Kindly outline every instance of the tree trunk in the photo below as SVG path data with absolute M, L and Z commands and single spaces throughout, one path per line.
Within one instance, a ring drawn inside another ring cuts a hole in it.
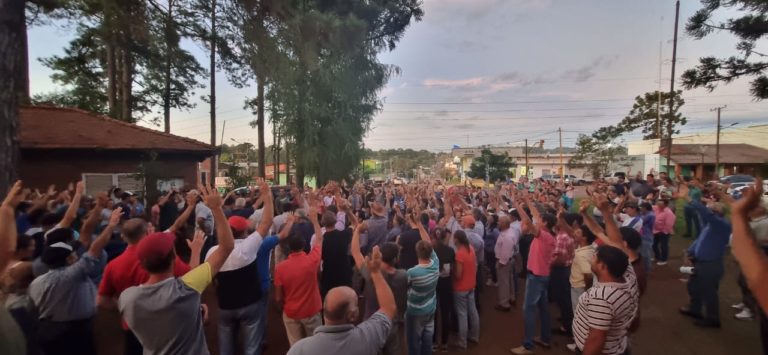
M 19 102 L 18 83 L 19 77 L 18 72 L 23 70 L 22 56 L 25 28 L 25 2 L 21 0 L 0 0 L 0 78 L 4 78 L 0 82 L 0 194 L 6 193 L 18 177 L 19 145 L 18 139 L 19 121 Z
M 110 38 L 107 42 L 105 47 L 106 53 L 106 59 L 107 91 L 108 111 L 110 117 L 117 118 L 117 113 L 116 104 L 117 100 L 116 79 L 116 64 L 115 47 L 113 43 L 111 43 L 112 39 Z
M 121 119 L 127 122 L 133 123 L 132 114 L 132 62 L 130 50 L 124 46 L 121 52 L 122 59 L 121 62 L 122 67 L 121 90 L 122 95 L 121 100 Z M 125 41 L 126 45 L 129 41 Z
M 280 161 L 280 152 L 281 148 L 280 146 L 281 136 L 278 132 L 277 139 L 275 145 L 276 157 L 274 178 L 275 176 L 274 182 L 275 186 L 280 184 L 280 167 L 279 169 Z
M 20 66 L 20 70 L 18 71 L 19 77 L 17 84 L 20 105 L 30 105 L 29 65 L 28 36 L 27 29 L 25 12 L 23 12 L 24 16 L 22 20 L 23 29 L 21 35 L 21 49 L 19 53 L 21 61 Z
M 265 82 L 263 74 L 258 73 L 257 82 L 257 123 L 258 145 L 258 175 L 261 177 L 265 177 L 265 135 L 264 98 L 264 90 Z
M 210 56 L 210 117 L 211 145 L 216 147 L 216 81 L 215 77 L 216 69 L 216 39 L 217 35 L 216 28 L 216 0 L 211 0 L 211 32 L 210 45 L 211 47 Z M 215 177 L 217 176 L 217 172 L 219 156 L 216 153 L 211 160 L 211 175 L 212 183 L 215 183 Z
M 173 44 L 171 43 L 172 19 L 173 0 L 169 0 L 167 4 L 168 7 L 166 16 L 165 31 L 165 41 L 166 51 L 165 55 L 164 80 L 163 102 L 164 118 L 164 129 L 165 133 L 170 133 L 170 119 L 171 97 L 171 84 L 172 48 Z

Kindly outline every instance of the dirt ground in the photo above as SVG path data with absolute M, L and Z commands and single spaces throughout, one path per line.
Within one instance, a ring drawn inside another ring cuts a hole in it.
M 681 275 L 678 270 L 681 265 L 682 250 L 690 241 L 675 237 L 672 243 L 672 256 L 668 266 L 655 267 L 650 275 L 648 290 L 641 302 L 642 317 L 640 330 L 632 338 L 632 353 L 642 355 L 648 354 L 657 355 L 673 354 L 680 355 L 759 354 L 761 350 L 758 335 L 758 325 L 756 321 L 739 321 L 734 319 L 730 305 L 740 301 L 740 293 L 735 281 L 738 273 L 735 263 L 729 258 L 726 275 L 721 284 L 720 296 L 722 328 L 718 330 L 697 328 L 688 319 L 678 314 L 677 308 L 687 303 L 685 283 L 680 281 Z M 510 348 L 520 345 L 523 335 L 523 324 L 520 300 L 516 309 L 508 313 L 497 312 L 493 308 L 495 304 L 495 289 L 488 287 L 482 296 L 481 323 L 481 341 L 464 352 L 452 351 L 447 354 L 509 354 Z M 97 334 L 99 353 L 105 355 L 122 354 L 122 337 L 117 314 L 101 312 L 97 319 Z M 286 354 L 288 346 L 279 312 L 276 307 L 271 305 L 267 330 L 267 355 Z M 212 354 L 217 354 L 215 298 L 209 288 L 204 297 L 213 311 L 206 329 L 209 348 Z M 570 354 L 565 347 L 569 339 L 555 335 L 552 349 L 539 349 L 536 353 L 549 354 Z M 553 305 L 552 310 L 553 319 L 557 317 L 557 310 Z

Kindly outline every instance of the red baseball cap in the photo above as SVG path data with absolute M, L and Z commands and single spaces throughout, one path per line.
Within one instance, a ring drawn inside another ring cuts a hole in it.
M 140 260 L 154 258 L 162 258 L 167 256 L 174 249 L 175 235 L 171 233 L 157 232 L 144 237 L 139 243 L 137 247 L 137 255 Z
M 229 217 L 228 222 L 231 228 L 236 231 L 240 232 L 245 231 L 250 227 L 250 223 L 249 220 L 241 216 L 233 216 Z

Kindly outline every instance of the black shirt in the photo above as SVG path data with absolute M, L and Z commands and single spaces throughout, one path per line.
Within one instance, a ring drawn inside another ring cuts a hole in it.
M 352 286 L 352 263 L 349 251 L 352 237 L 352 229 L 347 229 L 343 231 L 335 230 L 324 234 L 322 248 L 322 263 L 321 292 L 323 296 L 332 288 L 340 286 Z
M 451 273 L 455 263 L 455 252 L 450 246 L 439 244 L 435 246 L 434 250 L 439 260 L 440 266 L 439 270 L 440 274 L 437 287 L 440 289 L 452 289 L 452 282 Z
M 418 258 L 416 252 L 416 245 L 421 239 L 419 231 L 415 229 L 408 229 L 400 234 L 398 243 L 401 247 L 399 262 L 399 268 L 408 270 L 418 264 Z

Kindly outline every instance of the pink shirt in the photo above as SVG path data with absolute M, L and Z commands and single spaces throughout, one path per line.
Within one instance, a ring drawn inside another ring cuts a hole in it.
M 555 239 L 550 233 L 543 228 L 540 228 L 539 235 L 534 238 L 530 247 L 527 267 L 530 272 L 537 276 L 549 276 L 551 263 L 553 258 L 553 254 L 555 246 Z
M 674 225 L 676 220 L 675 214 L 667 207 L 662 210 L 655 206 L 654 205 L 655 221 L 652 232 L 655 234 L 657 233 L 672 234 L 674 229 Z

